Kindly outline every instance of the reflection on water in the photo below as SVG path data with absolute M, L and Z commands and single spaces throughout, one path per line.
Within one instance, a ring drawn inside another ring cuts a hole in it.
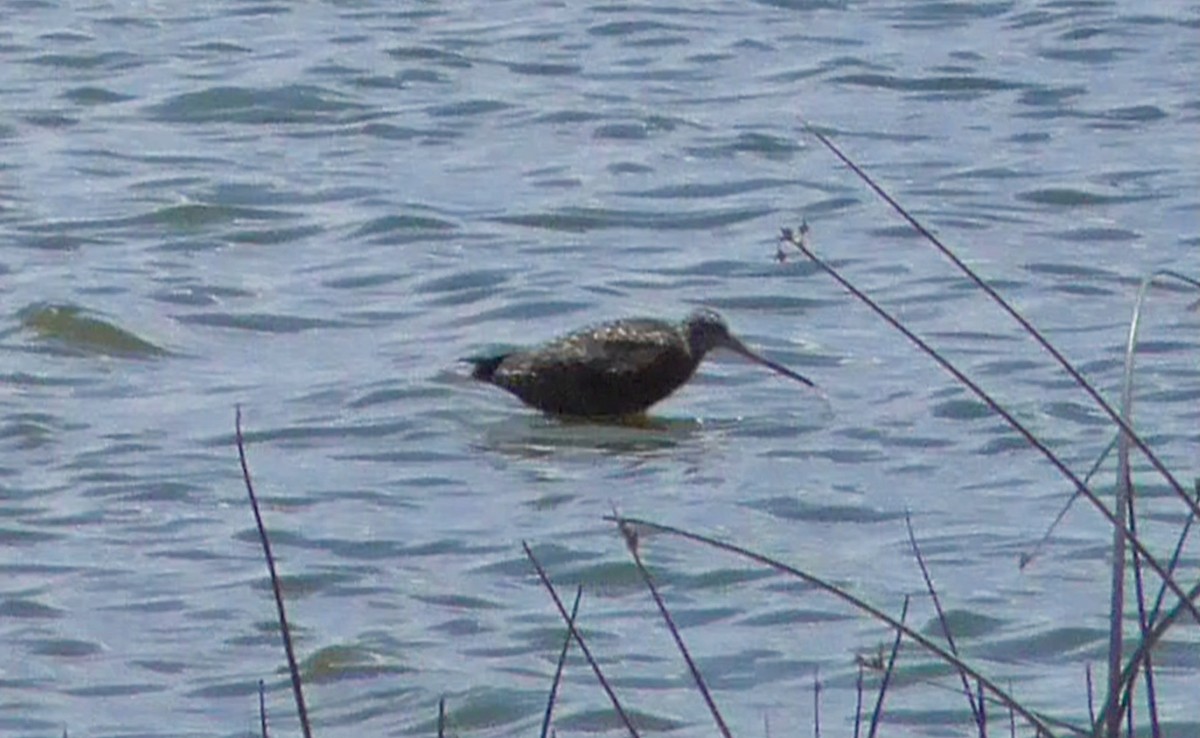
M 540 458 L 563 452 L 591 451 L 612 456 L 649 457 L 665 455 L 697 442 L 703 434 L 711 435 L 721 429 L 694 419 L 678 419 L 646 415 L 607 422 L 580 419 L 554 418 L 528 413 L 519 413 L 483 428 L 480 450 L 496 452 L 517 457 Z

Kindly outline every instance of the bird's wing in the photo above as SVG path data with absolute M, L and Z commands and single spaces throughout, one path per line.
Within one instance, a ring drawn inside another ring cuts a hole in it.
M 584 362 L 592 371 L 609 375 L 635 374 L 646 371 L 679 350 L 678 341 L 670 330 L 655 323 L 644 324 L 632 322 L 612 324 L 586 338 L 583 349 Z

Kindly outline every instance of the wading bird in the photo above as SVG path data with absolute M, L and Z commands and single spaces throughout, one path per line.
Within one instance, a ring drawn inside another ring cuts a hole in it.
M 680 323 L 644 318 L 624 319 L 583 329 L 534 348 L 491 356 L 464 359 L 474 365 L 472 376 L 508 391 L 529 405 L 549 414 L 593 418 L 619 418 L 638 414 L 665 398 L 689 380 L 709 350 L 724 348 L 812 388 L 814 382 L 756 353 L 731 334 L 722 316 L 709 309 L 698 309 Z

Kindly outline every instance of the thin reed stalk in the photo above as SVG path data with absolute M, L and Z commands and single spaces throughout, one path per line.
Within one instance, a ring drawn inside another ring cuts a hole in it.
M 549 732 L 556 699 L 570 646 L 573 640 L 571 628 L 568 627 L 557 661 L 554 675 L 548 697 L 539 738 L 547 738 Z M 583 590 L 582 585 L 578 585 L 570 614 L 569 622 L 573 625 L 576 621 Z
M 439 698 L 438 705 L 438 711 L 436 724 L 437 738 L 445 738 L 446 721 L 446 701 L 444 695 Z
M 734 554 L 797 578 L 835 597 L 895 629 L 943 661 L 966 672 L 970 677 L 983 684 L 994 697 L 1012 709 L 1033 727 L 1047 736 L 1055 736 L 1051 726 L 1051 721 L 1073 733 L 1082 734 L 1087 732 L 1076 727 L 1053 721 L 1026 708 L 1015 700 L 1008 692 L 948 651 L 919 632 L 900 622 L 885 612 L 843 589 L 817 576 L 741 546 L 672 526 L 654 522 L 645 519 L 621 516 L 620 520 L 632 525 L 675 536 Z M 613 517 L 605 516 L 605 520 L 616 521 Z
M 1125 541 L 1114 538 L 1113 547 L 1112 595 L 1110 606 L 1110 635 L 1108 681 L 1108 695 L 1101 716 L 1107 736 L 1114 738 L 1119 734 L 1123 711 L 1114 697 L 1130 690 L 1133 677 L 1126 681 L 1122 667 L 1123 651 L 1123 637 Z M 1133 425 L 1133 395 L 1136 357 L 1143 310 L 1150 290 L 1159 279 L 1172 278 L 1200 290 L 1200 282 L 1170 270 L 1158 270 L 1144 279 L 1139 286 L 1129 326 L 1125 354 L 1121 401 L 1121 414 L 1127 425 Z M 1152 616 L 1146 618 L 1140 567 L 1140 554 L 1135 552 L 1133 559 L 1135 580 L 1138 590 L 1139 625 L 1142 644 L 1152 644 L 1140 649 L 1128 663 L 1136 669 L 1139 662 L 1145 667 L 1152 728 L 1158 728 L 1150 651 L 1153 645 L 1148 628 L 1155 620 L 1165 592 L 1160 588 Z M 1123 519 L 1128 512 L 1129 529 L 1136 532 L 1130 452 L 1132 438 L 1124 430 L 1118 435 L 1117 510 Z M 1167 570 L 1173 573 L 1195 515 L 1192 511 L 1182 530 Z
M 979 738 L 987 738 L 987 711 L 984 688 L 982 684 L 976 682 L 977 692 L 977 699 L 979 708 L 978 721 Z
M 1016 738 L 1016 719 L 1015 712 L 1010 705 L 1009 708 L 1009 720 L 1010 738 Z M 1010 680 L 1009 686 L 1011 691 L 1012 685 Z M 1037 738 L 1041 738 L 1040 733 Z
M 821 734 L 820 705 L 820 697 L 822 689 L 820 679 L 820 669 L 818 664 L 815 671 L 813 684 L 814 716 L 814 738 L 820 738 Z
M 1064 518 L 1075 501 L 1082 495 L 1077 491 L 1073 491 L 1070 496 L 1031 551 L 1022 553 L 1019 558 L 1019 568 L 1023 570 L 1037 558 L 1049 540 L 1053 532 Z M 1105 448 L 1098 456 L 1083 478 L 1084 485 L 1090 485 L 1091 481 L 1109 455 L 1116 449 L 1120 434 L 1120 430 L 1113 437 Z
M 630 717 L 624 709 L 585 641 L 566 609 L 545 570 L 526 541 L 522 541 L 522 546 L 527 557 L 535 569 L 542 584 L 549 594 L 560 615 L 593 671 L 619 717 L 633 738 L 639 738 L 639 734 Z
M 881 720 L 884 701 L 886 694 L 894 669 L 904 631 L 897 629 L 886 668 L 881 681 L 868 731 L 868 738 L 874 738 Z M 910 601 L 910 597 L 906 594 L 899 620 L 900 625 L 905 625 Z
M 640 555 L 636 533 L 619 518 L 614 509 L 614 518 L 637 569 L 652 596 L 663 619 L 690 671 L 692 677 L 706 704 L 715 723 L 724 738 L 733 737 L 699 669 L 686 646 L 679 630 Z
M 1127 661 L 1121 675 L 1122 692 L 1108 695 L 1100 716 L 1101 724 L 1106 722 L 1105 718 L 1113 710 L 1117 710 L 1119 714 L 1123 712 L 1130 698 L 1129 686 L 1139 673 L 1146 653 L 1152 650 L 1174 623 L 1184 612 L 1184 603 L 1180 602 L 1170 609 L 1160 620 L 1156 621 L 1147 635 L 1142 639 L 1137 648 Z M 1189 591 L 1192 598 L 1200 597 L 1200 582 Z
M 268 536 L 253 485 L 246 455 L 241 423 L 241 408 L 237 405 L 235 419 L 235 439 L 244 482 L 250 501 L 269 573 L 276 604 L 280 629 L 290 674 L 294 697 L 301 726 L 305 738 L 313 738 L 302 688 L 301 677 L 294 651 L 290 628 L 287 620 L 281 584 L 278 575 Z
M 1152 658 L 1152 654 L 1148 651 L 1144 653 L 1142 671 L 1147 691 L 1146 700 L 1152 738 L 1162 738 L 1157 712 L 1157 701 Z M 1139 631 L 1144 640 L 1149 628 L 1140 556 L 1134 551 L 1132 561 L 1135 589 L 1135 602 L 1137 607 Z M 1128 499 L 1130 528 L 1136 531 L 1135 498 L 1132 493 Z M 1119 687 L 1120 678 L 1118 673 L 1117 679 Z
M 1181 500 L 1200 517 L 1200 505 L 1191 500 L 1184 488 L 1142 438 L 1136 434 L 1120 415 L 1081 374 L 1075 366 L 995 289 L 913 216 L 826 136 L 805 121 L 803 125 L 807 131 L 813 135 L 871 189 L 978 287 L 982 290 L 1052 357 L 1130 439 L 1146 457 L 1159 474 L 1165 479 Z
M 1127 527 L 1120 525 L 1113 514 L 1090 488 L 1048 447 L 985 390 L 929 344 L 847 279 L 835 268 L 816 254 L 803 238 L 796 238 L 791 229 L 784 229 L 783 238 L 798 249 L 815 264 L 928 355 L 1004 420 L 1047 459 L 1097 509 L 1145 559 L 1170 590 L 1180 598 L 1181 604 L 1196 621 L 1200 624 L 1200 611 L 1192 600 L 1172 578 L 1165 568 L 1143 545 Z
M 957 657 L 959 653 L 943 607 L 916 539 L 912 524 L 910 511 L 905 510 L 905 522 L 910 544 L 919 567 L 927 590 L 933 602 L 941 628 L 951 652 Z M 977 726 L 982 725 L 980 707 L 976 704 L 973 693 L 966 674 L 960 670 L 958 673 L 975 722 Z
M 854 729 L 854 738 L 859 738 L 860 734 L 862 713 L 864 689 L 864 665 L 860 662 L 858 665 L 858 671 L 855 684 L 856 688 L 856 699 Z
M 258 679 L 258 691 L 260 724 L 261 738 L 269 738 L 268 733 L 268 729 L 267 716 L 265 702 L 265 684 L 263 679 Z

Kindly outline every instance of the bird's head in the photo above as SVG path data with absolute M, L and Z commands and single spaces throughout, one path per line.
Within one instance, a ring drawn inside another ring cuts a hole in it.
M 812 381 L 793 371 L 754 352 L 732 334 L 723 318 L 713 310 L 706 308 L 700 308 L 693 312 L 683 323 L 690 350 L 694 357 L 702 358 L 709 351 L 716 348 L 723 348 L 729 350 L 785 376 L 811 387 L 815 386 Z
M 702 357 L 711 350 L 718 347 L 729 347 L 730 343 L 735 341 L 730 333 L 728 325 L 719 314 L 709 308 L 700 308 L 693 312 L 685 321 L 684 326 L 690 350 L 694 355 Z

